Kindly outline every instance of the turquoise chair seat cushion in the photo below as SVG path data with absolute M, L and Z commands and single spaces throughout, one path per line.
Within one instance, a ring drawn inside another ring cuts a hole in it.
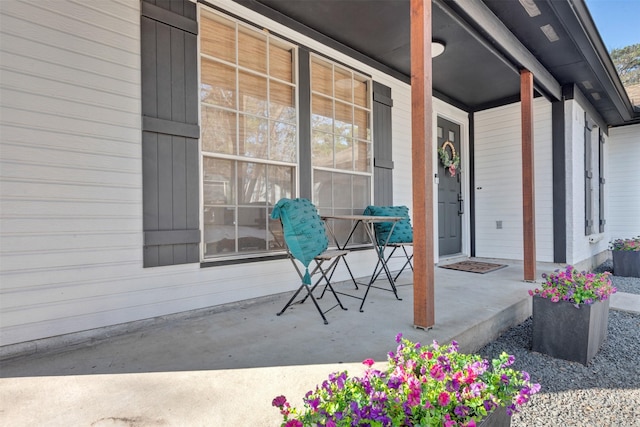
M 394 227 L 392 222 L 387 222 L 375 223 L 374 226 L 378 245 L 394 243 L 413 243 L 413 232 L 409 215 L 409 208 L 406 206 L 369 206 L 364 210 L 364 215 L 401 217 L 406 218 L 397 222 Z M 393 226 L 393 231 L 392 236 L 388 236 Z
M 293 199 L 289 199 L 285 198 L 278 201 L 273 210 L 271 217 L 273 219 L 280 219 L 283 227 L 284 238 L 288 248 L 294 258 L 300 261 L 307 269 L 311 261 L 326 250 L 328 246 L 328 238 L 325 229 L 324 223 L 318 214 L 317 209 L 308 199 L 299 198 Z M 308 284 L 308 276 L 303 280 Z

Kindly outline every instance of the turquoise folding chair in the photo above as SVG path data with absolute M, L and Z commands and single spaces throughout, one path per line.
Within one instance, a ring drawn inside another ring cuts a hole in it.
M 403 217 L 405 219 L 394 224 L 390 222 L 375 223 L 374 228 L 378 250 L 382 251 L 387 248 L 391 249 L 388 255 L 382 254 L 387 264 L 394 256 L 403 258 L 405 261 L 402 267 L 393 279 L 395 282 L 405 269 L 409 266 L 413 272 L 413 250 L 410 254 L 406 248 L 413 245 L 413 231 L 410 220 L 409 213 L 409 208 L 406 206 L 368 206 L 363 213 L 365 215 Z M 374 282 L 383 270 L 379 260 L 374 271 Z M 394 255 L 399 248 L 403 252 L 399 255 Z
M 345 250 L 328 250 L 328 239 L 324 223 L 319 216 L 316 207 L 307 199 L 300 198 L 292 199 L 283 198 L 275 205 L 271 217 L 272 219 L 281 221 L 284 237 L 289 258 L 293 264 L 302 282 L 298 289 L 284 307 L 277 315 L 279 316 L 292 305 L 302 290 L 306 289 L 306 295 L 299 301 L 300 305 L 310 298 L 320 314 L 325 324 L 329 324 L 324 314 L 339 305 L 343 310 L 348 310 L 342 304 L 331 284 L 331 279 L 340 259 L 350 252 Z M 313 294 L 317 286 L 324 282 L 325 290 L 329 288 L 336 299 L 337 304 L 323 312 Z M 312 284 L 311 278 L 316 275 L 321 276 Z M 313 267 L 310 272 L 310 266 L 313 261 Z M 299 264 L 304 268 L 303 272 Z

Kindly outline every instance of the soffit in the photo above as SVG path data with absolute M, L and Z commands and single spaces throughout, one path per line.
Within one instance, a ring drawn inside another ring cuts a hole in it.
M 467 4 L 479 4 L 468 0 L 437 0 L 432 3 L 432 38 L 444 42 L 447 48 L 443 54 L 433 59 L 433 72 L 432 81 L 434 92 L 443 99 L 469 111 L 473 111 L 518 100 L 520 93 L 519 69 L 523 66 L 512 56 L 508 46 L 500 46 L 474 17 L 467 13 Z M 237 0 L 235 1 L 286 24 L 296 23 L 298 31 L 307 31 L 310 36 L 320 40 L 331 40 L 366 57 L 387 68 L 397 77 L 409 83 L 411 74 L 410 55 L 410 0 L 341 0 L 309 1 L 287 0 Z M 617 100 L 616 85 L 611 80 L 606 68 L 599 60 L 597 49 L 587 46 L 589 31 L 576 31 L 577 19 L 569 3 L 552 0 L 535 0 L 540 12 L 538 16 L 530 17 L 518 0 L 482 0 L 483 4 L 500 19 L 512 34 L 550 73 L 561 85 L 577 83 L 607 124 L 618 125 L 629 121 L 627 107 L 631 109 L 628 99 Z M 541 29 L 542 25 L 552 25 L 559 39 L 551 43 Z M 597 92 L 600 99 L 593 98 L 592 92 Z M 583 81 L 591 85 L 592 89 L 587 89 Z M 579 3 L 583 0 L 571 0 Z

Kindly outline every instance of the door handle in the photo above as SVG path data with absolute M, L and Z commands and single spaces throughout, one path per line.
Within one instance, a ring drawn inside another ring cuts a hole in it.
M 459 204 L 458 215 L 463 215 L 464 213 L 464 201 L 461 194 L 458 194 L 458 200 Z

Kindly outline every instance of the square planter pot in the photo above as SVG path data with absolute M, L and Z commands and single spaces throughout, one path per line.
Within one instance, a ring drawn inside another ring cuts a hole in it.
M 632 277 L 640 277 L 640 251 L 612 251 L 613 259 L 613 273 L 615 276 Z
M 479 427 L 509 427 L 511 424 L 511 417 L 507 414 L 505 405 L 500 407 L 496 408 L 496 410 L 476 425 Z
M 555 302 L 538 296 L 533 296 L 533 335 L 532 350 L 549 355 L 555 358 L 578 362 L 587 365 L 600 348 L 606 337 L 609 313 L 609 300 L 598 301 L 590 305 L 581 305 L 577 309 L 572 303 L 564 301 Z

